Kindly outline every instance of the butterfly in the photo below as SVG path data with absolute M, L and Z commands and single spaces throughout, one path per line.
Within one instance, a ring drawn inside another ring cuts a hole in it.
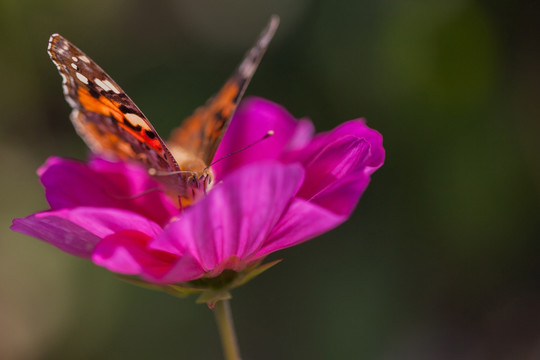
M 49 55 L 62 77 L 62 85 L 65 99 L 72 108 L 70 118 L 77 132 L 89 147 L 92 152 L 103 156 L 135 161 L 145 166 L 151 175 L 157 175 L 173 194 L 177 195 L 181 206 L 195 201 L 210 190 L 214 181 L 214 176 L 210 165 L 234 112 L 274 34 L 279 24 L 279 17 L 274 15 L 259 36 L 254 45 L 245 55 L 242 61 L 218 93 L 201 106 L 176 129 L 172 133 L 168 141 L 164 141 L 141 111 L 113 79 L 83 52 L 65 38 L 58 34 L 51 35 L 48 46 Z

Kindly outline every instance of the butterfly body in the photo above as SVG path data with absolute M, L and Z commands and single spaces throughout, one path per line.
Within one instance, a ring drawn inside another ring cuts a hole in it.
M 200 107 L 173 132 L 168 142 L 163 140 L 142 112 L 113 79 L 83 52 L 60 35 L 54 34 L 50 37 L 48 51 L 63 80 L 62 86 L 66 100 L 72 108 L 71 120 L 77 132 L 93 152 L 100 155 L 138 163 L 143 165 L 166 186 L 169 192 L 179 197 L 181 205 L 195 201 L 210 190 L 214 181 L 214 176 L 210 166 L 219 144 L 229 124 L 233 114 L 279 23 L 278 16 L 273 16 L 268 25 L 262 32 L 253 47 L 248 51 L 240 65 L 217 94 Z
M 170 145 L 169 150 L 181 169 L 189 169 L 184 171 L 185 188 L 190 191 L 189 196 L 184 196 L 184 204 L 187 204 L 198 199 L 203 195 L 210 191 L 214 181 L 214 174 L 211 168 L 200 158 L 185 150 L 181 146 Z M 162 174 L 166 176 L 168 174 Z

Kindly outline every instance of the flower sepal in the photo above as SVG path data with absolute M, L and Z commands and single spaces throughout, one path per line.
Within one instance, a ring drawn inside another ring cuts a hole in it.
M 198 297 L 196 303 L 202 304 L 205 303 L 212 309 L 214 308 L 216 302 L 229 299 L 232 297 L 229 291 L 234 288 L 238 287 L 245 284 L 272 267 L 282 261 L 282 259 L 278 259 L 261 265 L 260 262 L 246 268 L 240 272 L 235 272 L 230 270 L 226 270 L 216 278 L 206 278 L 195 280 L 195 282 L 200 281 L 207 281 L 211 284 L 222 284 L 222 286 L 213 287 L 211 286 Z
M 128 283 L 152 290 L 158 290 L 163 291 L 175 296 L 183 298 L 193 294 L 199 294 L 207 290 L 205 289 L 192 286 L 188 283 L 168 284 L 160 284 L 150 283 L 140 279 L 140 278 L 134 276 L 124 275 L 117 274 L 117 277 L 124 281 L 128 282 Z
M 205 277 L 187 282 L 172 284 L 160 284 L 150 283 L 133 276 L 122 275 L 118 275 L 119 278 L 129 283 L 153 290 L 160 290 L 175 296 L 183 298 L 193 294 L 200 294 L 195 303 L 206 304 L 213 309 L 216 302 L 229 299 L 231 298 L 230 290 L 245 284 L 283 260 L 279 259 L 263 264 L 258 262 L 245 268 L 241 271 L 225 270 L 215 277 Z

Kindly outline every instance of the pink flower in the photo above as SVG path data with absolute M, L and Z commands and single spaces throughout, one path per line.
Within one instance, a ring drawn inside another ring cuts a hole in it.
M 157 284 L 173 284 L 216 277 L 228 270 L 238 273 L 251 269 L 270 253 L 301 243 L 333 228 L 345 221 L 350 215 L 369 182 L 370 176 L 385 161 L 381 135 L 366 126 L 362 120 L 349 121 L 329 132 L 313 136 L 313 126 L 308 119 L 296 120 L 280 106 L 263 99 L 251 98 L 241 104 L 216 154 L 217 159 L 259 139 L 271 129 L 275 135 L 248 149 L 222 160 L 213 167 L 218 184 L 204 198 L 180 212 L 162 191 L 159 184 L 137 165 L 94 158 L 87 163 L 52 157 L 38 171 L 51 209 L 13 221 L 12 229 L 39 238 L 71 254 L 90 259 L 96 264 L 120 274 L 137 276 L 147 282 Z

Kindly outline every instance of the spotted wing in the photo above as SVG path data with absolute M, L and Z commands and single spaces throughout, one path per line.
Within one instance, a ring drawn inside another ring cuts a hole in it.
M 205 105 L 196 109 L 194 113 L 184 121 L 180 127 L 174 130 L 168 142 L 171 149 L 178 147 L 192 156 L 201 159 L 207 166 L 211 163 L 220 142 L 229 124 L 233 114 L 239 102 L 275 32 L 279 24 L 279 16 L 272 16 L 267 26 L 262 32 L 254 45 L 246 54 L 242 62 L 218 93 L 207 101 Z M 182 160 L 177 156 L 177 160 L 182 168 Z
M 80 50 L 63 37 L 54 33 L 49 39 L 48 52 L 53 62 L 57 67 L 63 80 L 63 89 L 66 100 L 73 109 L 71 119 L 78 133 L 94 153 L 119 158 L 125 160 L 134 160 L 152 169 L 168 172 L 179 170 L 177 163 L 171 155 L 164 142 L 140 110 L 113 80 L 94 62 Z

